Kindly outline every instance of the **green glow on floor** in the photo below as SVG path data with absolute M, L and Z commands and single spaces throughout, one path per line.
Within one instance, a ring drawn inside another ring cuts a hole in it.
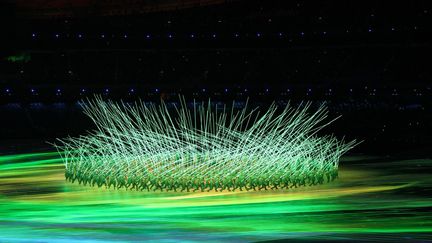
M 432 231 L 432 178 L 426 171 L 431 170 L 432 160 L 385 161 L 378 159 L 371 160 L 366 157 L 350 157 L 341 162 L 340 177 L 335 181 L 324 185 L 286 190 L 247 192 L 203 192 L 190 193 L 158 192 L 154 193 L 86 187 L 66 182 L 64 178 L 64 167 L 56 153 L 11 155 L 0 157 L 0 242 L 56 241 L 54 242 L 83 240 L 94 241 L 138 241 L 145 240 L 168 241 L 178 240 L 189 241 L 250 241 L 288 239 L 325 240 L 366 238 L 378 240 L 383 238 L 398 241 L 398 237 L 408 239 L 427 239 Z

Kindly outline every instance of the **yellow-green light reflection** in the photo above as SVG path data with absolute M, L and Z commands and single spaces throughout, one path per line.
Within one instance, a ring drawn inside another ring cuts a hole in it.
M 0 157 L 0 241 L 67 241 L 72 240 L 111 241 L 139 241 L 148 239 L 161 241 L 182 240 L 194 241 L 213 240 L 251 241 L 285 239 L 311 239 L 315 240 L 336 239 L 341 236 L 355 238 L 378 234 L 423 239 L 432 231 L 432 201 L 429 193 L 432 179 L 424 170 L 432 166 L 432 160 L 419 160 L 384 162 L 375 158 L 372 162 L 366 157 L 348 157 L 341 163 L 339 180 L 324 185 L 286 190 L 219 192 L 157 192 L 135 191 L 88 187 L 66 182 L 64 178 L 64 167 L 56 153 L 42 153 Z M 415 171 L 411 168 L 422 168 Z

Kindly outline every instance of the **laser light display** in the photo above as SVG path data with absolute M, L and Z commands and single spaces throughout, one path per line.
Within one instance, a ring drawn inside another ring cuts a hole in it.
M 274 103 L 264 110 L 258 108 L 250 109 L 247 104 L 241 109 L 213 106 L 211 102 L 193 102 L 189 107 L 184 98 L 180 97 L 180 102 L 171 109 L 163 101 L 159 104 L 139 102 L 132 104 L 121 102 L 105 101 L 98 96 L 83 103 L 84 111 L 96 125 L 96 130 L 85 136 L 61 139 L 57 147 L 62 155 L 68 180 L 86 185 L 142 190 L 193 191 L 207 191 L 262 190 L 314 185 L 334 180 L 338 174 L 339 157 L 355 145 L 355 141 L 346 142 L 336 139 L 333 135 L 317 136 L 317 132 L 333 121 L 326 121 L 328 113 L 324 105 L 312 112 L 311 103 L 304 103 L 295 108 L 290 105 L 280 108 Z

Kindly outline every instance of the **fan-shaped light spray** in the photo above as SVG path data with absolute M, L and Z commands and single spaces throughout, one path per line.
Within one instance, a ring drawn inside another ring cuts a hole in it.
M 316 132 L 333 121 L 326 122 L 327 110 L 323 105 L 311 113 L 311 103 L 305 103 L 294 109 L 289 105 L 281 109 L 274 103 L 263 112 L 257 109 L 249 109 L 247 105 L 241 110 L 216 106 L 212 107 L 211 102 L 194 103 L 189 107 L 182 97 L 179 105 L 174 107 L 174 112 L 170 111 L 163 101 L 158 105 L 137 102 L 132 105 L 121 102 L 104 101 L 100 96 L 83 103 L 84 112 L 91 118 L 97 127 L 95 131 L 85 136 L 60 140 L 61 144 L 57 146 L 63 157 L 66 169 L 66 178 L 72 182 L 77 181 L 82 184 L 141 190 L 202 190 L 252 190 L 286 188 L 318 184 L 334 180 L 337 176 L 340 156 L 355 145 L 355 141 L 345 143 L 332 136 L 317 137 Z

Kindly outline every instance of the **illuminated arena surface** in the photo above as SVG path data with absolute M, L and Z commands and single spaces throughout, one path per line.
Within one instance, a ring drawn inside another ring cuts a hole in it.
M 193 192 L 189 193 L 132 191 L 87 187 L 65 181 L 63 165 L 56 152 L 44 153 L 0 156 L 0 242 L 21 242 L 114 241 L 138 241 L 147 240 L 171 242 L 176 241 L 230 241 L 234 242 L 275 241 L 291 239 L 306 241 L 396 241 L 426 241 L 432 239 L 432 179 L 429 172 L 432 168 L 432 159 L 398 160 L 386 158 L 359 156 L 342 158 L 340 167 L 339 178 L 329 184 L 288 190 L 236 192 Z

